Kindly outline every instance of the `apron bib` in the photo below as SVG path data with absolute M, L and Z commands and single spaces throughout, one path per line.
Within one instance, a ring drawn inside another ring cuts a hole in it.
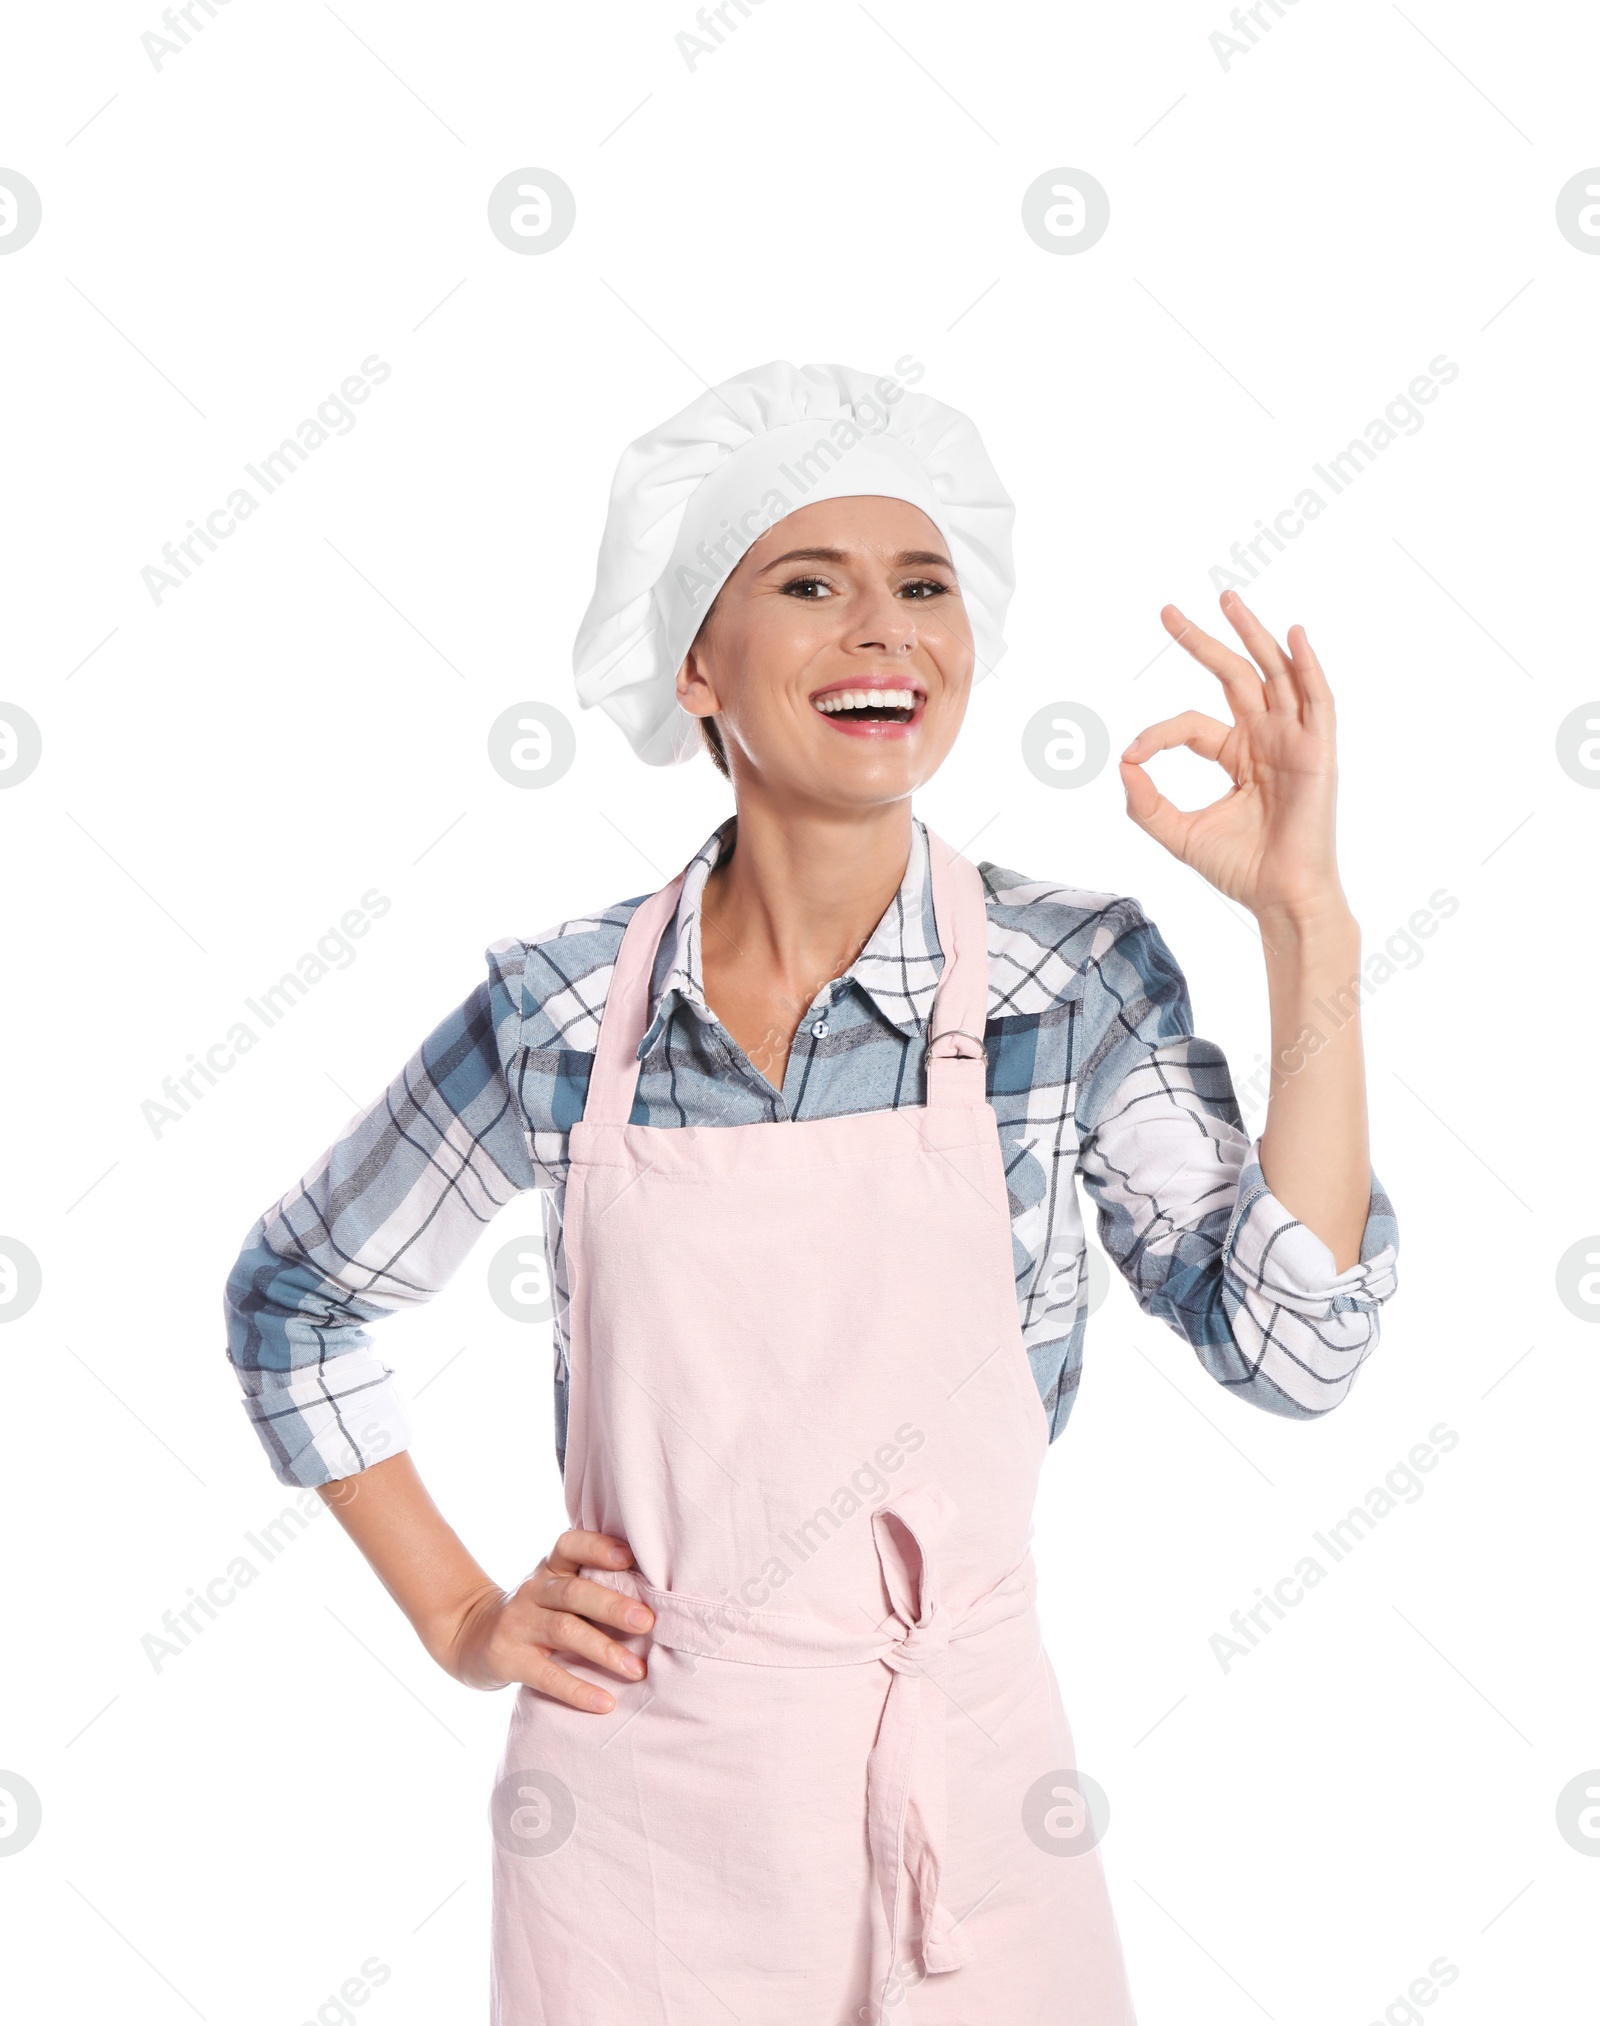
M 1123 1959 L 1097 1848 L 1072 1830 L 1074 1746 L 1035 1614 L 1031 1516 L 1048 1434 L 1016 1311 L 1010 1213 L 995 1115 L 986 1098 L 987 924 L 980 874 L 929 831 L 932 893 L 943 964 L 930 1023 L 927 1105 L 830 1118 L 687 1128 L 630 1125 L 653 960 L 681 895 L 682 872 L 631 916 L 607 996 L 584 1116 L 571 1128 L 564 1228 L 571 1296 L 566 1496 L 571 1525 L 627 1538 L 636 1569 L 583 1572 L 649 1604 L 654 1630 L 619 1639 L 648 1660 L 648 1678 L 632 1684 L 567 1653 L 560 1662 L 617 1697 L 607 1716 L 578 1711 L 525 1687 L 516 1696 L 494 1796 L 493 2022 L 514 2026 L 1133 2026 Z

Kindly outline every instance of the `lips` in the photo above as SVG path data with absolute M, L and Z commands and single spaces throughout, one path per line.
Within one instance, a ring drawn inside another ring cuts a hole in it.
M 880 736 L 900 734 L 919 721 L 926 702 L 925 692 L 914 682 L 879 682 L 836 685 L 812 695 L 811 706 L 837 730 L 859 736 Z

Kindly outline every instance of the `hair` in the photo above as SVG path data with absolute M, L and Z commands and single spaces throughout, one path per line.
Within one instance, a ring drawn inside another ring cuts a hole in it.
M 715 715 L 700 718 L 699 722 L 702 741 L 716 769 L 723 777 L 731 782 L 731 775 L 724 746 Z

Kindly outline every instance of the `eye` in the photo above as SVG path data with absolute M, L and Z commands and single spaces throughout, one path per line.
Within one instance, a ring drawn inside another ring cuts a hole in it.
M 832 592 L 825 579 L 815 576 L 802 576 L 790 580 L 782 586 L 783 594 L 801 597 L 804 602 L 820 602 L 820 600 L 807 597 L 808 592 L 814 590 L 825 592 Z
M 941 596 L 948 595 L 950 587 L 938 580 L 925 579 L 911 581 L 901 586 L 899 595 L 914 594 L 917 600 L 921 601 L 924 595 Z

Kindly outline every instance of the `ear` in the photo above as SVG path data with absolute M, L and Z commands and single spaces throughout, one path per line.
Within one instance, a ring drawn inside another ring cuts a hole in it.
M 679 703 L 692 715 L 713 716 L 721 707 L 698 654 L 698 639 L 688 650 L 676 677 L 675 692 Z

